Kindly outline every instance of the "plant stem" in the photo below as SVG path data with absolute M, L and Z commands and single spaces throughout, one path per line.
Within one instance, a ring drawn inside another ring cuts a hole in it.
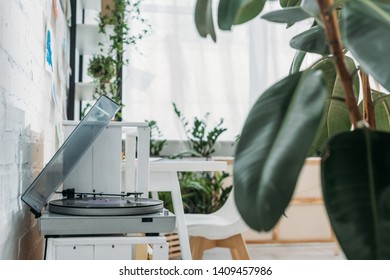
M 361 116 L 357 106 L 356 97 L 355 99 L 353 88 L 353 77 L 349 72 L 345 64 L 344 59 L 343 46 L 342 46 L 340 33 L 336 12 L 333 8 L 334 6 L 334 0 L 317 0 L 318 5 L 319 5 L 324 25 L 328 43 L 329 43 L 331 52 L 335 56 L 336 62 L 336 67 L 341 80 L 344 91 L 346 103 L 351 121 L 352 125 L 356 128 L 358 123 L 361 119 Z
M 371 128 L 376 128 L 376 123 L 374 109 L 372 104 L 371 91 L 368 75 L 364 72 L 360 70 L 360 75 L 362 83 L 363 106 L 363 114 L 364 120 L 368 123 Z

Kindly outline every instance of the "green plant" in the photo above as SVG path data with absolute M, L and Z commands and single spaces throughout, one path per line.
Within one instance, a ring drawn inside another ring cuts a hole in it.
M 225 186 L 225 181 L 230 175 L 225 172 L 178 172 L 184 210 L 187 213 L 211 213 L 219 209 L 226 201 L 229 194 L 233 186 Z M 195 117 L 191 127 L 186 118 L 182 116 L 175 103 L 173 103 L 174 111 L 181 121 L 186 132 L 190 145 L 189 149 L 170 156 L 170 158 L 175 158 L 184 156 L 209 157 L 214 151 L 214 146 L 218 138 L 227 128 L 222 128 L 223 120 L 221 120 L 216 126 L 209 130 L 208 127 L 208 120 L 209 112 L 201 119 Z M 151 154 L 157 154 L 158 155 L 166 141 L 164 140 L 157 140 L 162 134 L 155 121 L 148 121 L 151 131 Z M 172 209 L 172 201 L 169 193 L 159 193 L 159 198 L 164 201 L 164 204 L 167 209 Z
M 183 202 L 184 211 L 187 213 L 212 213 L 216 211 L 225 203 L 232 188 L 232 185 L 228 186 L 224 185 L 225 180 L 230 176 L 229 173 L 223 172 L 179 172 L 179 178 Z
M 160 153 L 166 144 L 167 140 L 166 139 L 162 139 L 163 135 L 160 129 L 155 120 L 148 121 L 146 120 L 150 129 L 150 155 L 153 156 L 160 156 Z
M 232 185 L 226 186 L 225 180 L 231 176 L 231 175 L 225 172 L 218 172 L 214 173 L 206 172 L 178 172 L 181 189 L 184 212 L 187 213 L 199 213 L 206 214 L 215 212 L 223 206 L 227 199 L 232 189 Z M 174 213 L 171 195 L 169 192 L 159 192 L 159 199 L 164 201 L 164 207 Z
M 128 59 L 123 58 L 128 46 L 135 46 L 137 42 L 150 33 L 150 25 L 140 14 L 140 7 L 142 0 L 137 0 L 133 1 L 127 0 L 113 0 L 114 5 L 111 8 L 108 4 L 105 8 L 105 13 L 100 13 L 98 18 L 99 28 L 99 33 L 104 35 L 108 42 L 98 42 L 100 49 L 100 54 L 93 56 L 89 62 L 88 73 L 94 80 L 96 84 L 95 91 L 93 98 L 97 99 L 100 95 L 104 94 L 109 96 L 122 107 L 124 106 L 122 99 L 122 67 L 128 63 Z M 140 32 L 132 33 L 129 26 L 130 20 L 134 20 L 140 23 L 142 28 Z M 116 116 L 117 121 L 122 118 L 121 110 Z M 104 50 L 106 45 L 108 45 L 108 50 Z
M 89 75 L 94 78 L 104 81 L 107 83 L 111 81 L 111 79 L 115 77 L 116 73 L 115 60 L 111 57 L 109 56 L 107 57 L 103 55 L 95 55 L 90 61 L 87 71 L 88 75 Z
M 236 149 L 234 171 L 235 198 L 238 209 L 249 226 L 260 231 L 272 229 L 283 214 L 291 199 L 299 173 L 309 152 L 322 153 L 322 187 L 326 209 L 335 234 L 347 258 L 354 259 L 390 259 L 390 241 L 387 237 L 390 226 L 390 177 L 387 171 L 390 167 L 390 134 L 382 130 L 388 128 L 389 119 L 388 106 L 389 96 L 383 92 L 379 95 L 371 90 L 370 81 L 374 80 L 390 91 L 390 52 L 386 49 L 390 42 L 390 0 L 299 0 L 293 1 L 279 0 L 283 9 L 262 15 L 263 19 L 291 26 L 304 19 L 311 19 L 313 23 L 310 29 L 294 37 L 289 45 L 298 51 L 293 61 L 290 74 L 264 92 L 254 105 L 249 113 Z M 266 0 L 220 0 L 218 8 L 218 27 L 223 30 L 230 30 L 233 25 L 244 23 L 255 17 L 262 11 Z M 196 25 L 201 36 L 210 35 L 216 42 L 216 37 L 210 0 L 198 0 L 195 11 Z M 307 52 L 320 54 L 322 58 L 313 66 L 301 70 L 301 63 Z M 359 111 L 357 99 L 358 92 L 357 79 L 361 85 L 360 96 L 363 100 L 362 111 Z
M 217 141 L 221 134 L 227 130 L 226 128 L 222 127 L 224 120 L 222 119 L 213 127 L 210 130 L 208 120 L 210 114 L 206 113 L 203 118 L 194 117 L 192 125 L 190 125 L 189 121 L 184 117 L 177 107 L 177 106 L 174 102 L 173 105 L 174 111 L 176 115 L 180 120 L 185 131 L 187 139 L 189 143 L 189 149 L 173 156 L 175 157 L 187 156 L 210 157 L 213 152 L 215 152 L 214 147 Z

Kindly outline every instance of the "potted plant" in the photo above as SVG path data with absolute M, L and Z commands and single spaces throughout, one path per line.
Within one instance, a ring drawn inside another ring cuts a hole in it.
M 320 145 L 323 195 L 328 216 L 339 243 L 348 259 L 390 259 L 390 246 L 387 235 L 389 229 L 390 177 L 387 171 L 390 167 L 390 133 L 382 131 L 388 128 L 388 111 L 382 109 L 388 107 L 389 97 L 385 92 L 377 93 L 371 90 L 370 81 L 374 80 L 388 91 L 390 87 L 389 69 L 390 55 L 387 49 L 390 39 L 390 3 L 384 0 L 321 0 L 291 1 L 279 0 L 283 9 L 261 16 L 267 20 L 285 23 L 290 26 L 304 19 L 312 19 L 313 24 L 309 30 L 298 35 L 291 40 L 290 45 L 298 51 L 291 73 L 264 92 L 251 109 L 241 134 L 235 154 L 234 177 L 236 204 L 242 216 L 249 226 L 259 231 L 267 231 L 273 228 L 283 214 L 291 199 L 302 166 L 324 123 L 324 118 L 340 118 L 336 123 L 344 122 L 345 112 L 350 119 L 344 127 L 323 138 L 324 145 Z M 218 27 L 227 31 L 235 24 L 243 23 L 255 17 L 262 11 L 265 0 L 228 1 L 220 0 L 218 11 Z M 210 0 L 198 0 L 195 12 L 196 24 L 201 36 L 216 39 Z M 323 55 L 321 60 L 311 67 L 301 70 L 300 62 L 308 51 Z M 360 81 L 363 103 L 361 112 L 358 105 L 356 79 Z
M 179 172 L 179 178 L 183 199 L 184 211 L 187 213 L 211 213 L 216 211 L 225 203 L 232 188 L 232 185 L 226 186 L 225 182 L 231 175 L 226 172 Z M 210 113 L 206 113 L 202 118 L 194 117 L 192 123 L 184 116 L 175 103 L 173 103 L 174 113 L 179 119 L 186 134 L 187 140 L 187 149 L 174 154 L 170 158 L 190 158 L 195 160 L 203 158 L 209 160 L 215 151 L 215 146 L 219 138 L 227 129 L 223 125 L 224 120 L 220 119 L 214 126 L 210 127 L 209 120 Z
M 128 47 L 134 45 L 140 40 L 150 33 L 150 26 L 146 20 L 140 16 L 140 7 L 142 0 L 133 1 L 127 0 L 115 0 L 111 1 L 104 1 L 104 3 L 108 2 L 99 15 L 98 21 L 99 25 L 99 33 L 103 34 L 107 41 L 97 43 L 100 47 L 100 53 L 96 55 L 89 61 L 88 73 L 94 80 L 96 85 L 93 97 L 95 100 L 102 94 L 108 95 L 117 103 L 122 107 L 124 106 L 122 99 L 122 67 L 129 62 L 124 56 Z M 141 23 L 142 27 L 140 32 L 131 32 L 130 25 L 130 20 L 135 20 Z M 121 120 L 121 110 L 116 116 L 116 120 Z M 108 46 L 107 50 L 103 47 Z
M 210 128 L 208 122 L 210 113 L 206 113 L 203 117 L 204 118 L 194 117 L 192 124 L 182 114 L 175 103 L 173 103 L 173 108 L 176 115 L 180 120 L 183 128 L 185 132 L 188 144 L 187 145 L 187 149 L 176 154 L 172 157 L 181 157 L 185 156 L 190 157 L 203 157 L 209 159 L 215 151 L 215 145 L 218 139 L 227 129 L 222 126 L 224 121 L 223 119 L 220 119 L 218 123 L 214 127 Z

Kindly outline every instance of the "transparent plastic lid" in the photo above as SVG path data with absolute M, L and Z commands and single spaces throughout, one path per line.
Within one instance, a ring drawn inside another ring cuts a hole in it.
M 73 168 L 82 157 L 98 136 L 118 111 L 120 107 L 108 97 L 102 95 L 61 146 L 55 154 L 22 196 L 22 201 L 29 205 L 36 218 L 40 216 L 42 210 L 45 206 L 50 198 L 62 184 L 67 175 L 71 172 Z

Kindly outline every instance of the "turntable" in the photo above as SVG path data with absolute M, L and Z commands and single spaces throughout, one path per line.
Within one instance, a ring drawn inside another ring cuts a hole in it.
M 175 216 L 164 208 L 161 200 L 148 198 L 149 156 L 149 131 L 147 123 L 134 123 L 110 122 L 119 109 L 118 105 L 106 96 L 101 96 L 83 119 L 71 128 L 72 131 L 52 158 L 22 196 L 22 201 L 28 205 L 38 221 L 39 230 L 46 237 L 45 259 L 74 259 L 117 259 L 134 257 L 132 250 L 134 244 L 143 243 L 154 244 L 156 249 L 154 258 L 166 258 L 167 252 L 167 245 L 162 233 L 175 231 Z M 126 184 L 130 185 L 134 182 L 134 190 L 128 191 L 129 186 L 121 186 L 122 173 L 121 160 L 117 158 L 118 153 L 113 151 L 106 141 L 112 126 L 120 147 L 113 150 L 118 151 L 122 146 L 121 134 L 124 127 L 134 127 L 138 131 L 137 146 L 137 172 L 133 174 L 136 179 L 130 180 L 131 176 L 127 176 Z M 88 249 L 88 254 L 75 248 Z

